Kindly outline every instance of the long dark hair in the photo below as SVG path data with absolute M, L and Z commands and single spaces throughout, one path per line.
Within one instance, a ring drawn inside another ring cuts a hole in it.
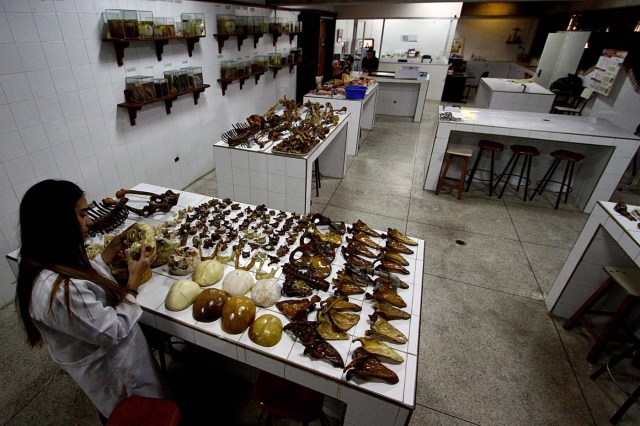
M 86 252 L 82 233 L 75 209 L 77 202 L 83 197 L 83 191 L 74 183 L 61 180 L 44 180 L 31 187 L 25 194 L 20 205 L 20 227 L 21 241 L 19 271 L 17 283 L 16 302 L 20 317 L 27 334 L 27 341 L 32 346 L 42 344 L 42 337 L 30 315 L 31 300 L 34 281 L 44 269 L 57 273 L 58 277 L 53 285 L 49 301 L 50 310 L 58 289 L 63 285 L 68 317 L 71 318 L 69 299 L 71 278 L 81 279 L 91 281 L 103 289 L 106 293 L 108 306 L 115 306 L 125 299 L 126 292 L 113 281 L 99 274 L 91 265 Z

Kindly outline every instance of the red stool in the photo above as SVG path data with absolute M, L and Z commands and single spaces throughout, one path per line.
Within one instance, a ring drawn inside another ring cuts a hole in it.
M 266 372 L 260 371 L 253 389 L 253 399 L 262 411 L 267 413 L 267 424 L 271 425 L 274 417 L 282 418 L 300 422 L 305 425 L 319 418 L 323 426 L 329 426 L 328 419 L 322 410 L 324 401 L 324 395 L 315 391 Z
M 513 154 L 499 178 L 495 186 L 494 190 L 496 189 L 507 172 L 509 170 L 508 174 L 498 198 L 502 198 L 502 197 L 520 157 L 524 157 L 524 161 L 519 175 L 515 175 L 519 177 L 516 191 L 519 192 L 519 191 L 523 177 L 525 180 L 525 187 L 523 201 L 527 201 L 527 194 L 530 181 L 530 173 L 532 157 L 537 156 L 541 153 L 533 146 L 521 145 L 511 145 L 511 149 Z M 525 168 L 526 166 L 526 177 L 524 176 Z M 508 169 L 511 164 L 511 170 Z
M 177 405 L 172 401 L 163 399 L 143 397 L 134 395 L 120 402 L 113 410 L 107 422 L 107 426 L 178 426 L 180 421 L 180 411 Z
M 565 160 L 567 163 L 556 201 L 555 208 L 557 210 L 564 190 L 566 187 L 564 203 L 566 204 L 568 200 L 568 196 L 571 189 L 571 184 L 575 166 L 576 163 L 583 160 L 585 156 L 581 154 L 570 151 L 562 150 L 557 150 L 549 154 L 555 158 L 541 181 L 539 182 L 530 199 L 530 202 L 537 193 L 542 194 L 542 192 L 546 187 L 561 161 Z
M 494 176 L 496 176 L 494 172 L 495 157 L 495 153 L 504 151 L 504 145 L 500 143 L 487 140 L 479 140 L 479 146 L 480 150 L 472 168 L 470 172 L 469 177 L 467 181 L 467 186 L 465 192 L 469 191 L 471 183 L 477 170 L 485 171 L 489 171 L 489 180 L 490 184 L 489 189 L 489 195 L 491 196 L 493 192 L 493 188 Z M 478 165 L 482 154 L 485 150 L 491 152 L 491 157 L 490 170 L 478 169 Z M 480 179 L 478 180 L 486 181 L 486 179 Z
M 609 276 L 593 294 L 578 309 L 571 318 L 564 323 L 563 328 L 567 330 L 571 329 L 582 316 L 586 314 L 590 314 L 611 315 L 611 319 L 607 323 L 603 331 L 597 338 L 587 356 L 587 360 L 590 364 L 596 362 L 600 354 L 614 333 L 619 327 L 626 314 L 632 306 L 634 301 L 640 300 L 640 275 L 637 268 L 627 268 L 605 267 L 604 270 Z M 609 292 L 613 288 L 614 284 L 618 284 L 627 294 L 616 310 L 615 312 L 608 312 L 592 311 L 591 308 Z

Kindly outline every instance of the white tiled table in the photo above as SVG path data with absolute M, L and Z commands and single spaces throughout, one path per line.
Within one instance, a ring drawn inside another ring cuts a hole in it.
M 558 316 L 566 318 L 570 317 L 602 283 L 608 276 L 603 270 L 604 266 L 619 267 L 640 267 L 640 230 L 638 226 L 639 221 L 631 221 L 613 210 L 615 203 L 598 201 L 545 300 L 546 305 L 549 311 Z M 624 294 L 622 291 L 608 293 L 604 305 L 617 306 Z M 628 205 L 629 212 L 637 207 Z
M 232 149 L 222 140 L 213 145 L 218 194 L 221 199 L 227 197 L 238 202 L 257 205 L 264 204 L 270 208 L 293 212 L 306 213 L 310 212 L 312 185 L 312 164 L 318 158 L 322 175 L 332 177 L 343 178 L 346 172 L 346 151 L 349 113 L 339 115 L 339 124 L 332 128 L 326 138 L 305 155 L 290 155 L 272 152 L 273 142 L 261 150 L 256 144 L 249 149 L 237 147 Z
M 414 122 L 421 122 L 427 93 L 430 81 L 430 75 L 425 77 L 414 79 L 408 79 L 381 77 L 375 77 L 380 86 L 379 91 L 379 101 L 377 109 L 377 114 L 408 117 L 412 117 Z
M 425 181 L 424 189 L 435 190 L 448 144 L 464 145 L 474 149 L 474 156 L 479 153 L 478 143 L 480 139 L 488 139 L 505 144 L 505 151 L 496 157 L 496 172 L 500 172 L 511 156 L 510 144 L 524 144 L 536 146 L 542 154 L 533 160 L 531 173 L 533 184 L 542 177 L 552 161 L 549 153 L 558 149 L 565 149 L 585 154 L 585 159 L 576 165 L 572 186 L 572 196 L 583 212 L 590 213 L 598 200 L 608 200 L 617 186 L 621 177 L 640 145 L 640 138 L 626 132 L 605 119 L 586 117 L 500 110 L 465 108 L 458 109 L 440 106 L 440 111 L 452 111 L 463 120 L 456 122 L 438 119 L 438 126 Z M 560 171 L 556 171 L 555 179 L 559 179 Z M 553 185 L 549 185 L 547 189 L 553 189 Z
M 191 306 L 183 311 L 173 312 L 166 309 L 164 303 L 168 291 L 176 280 L 189 277 L 171 275 L 166 266 L 155 268 L 151 280 L 140 286 L 138 300 L 143 309 L 142 322 L 150 326 L 222 355 L 313 389 L 345 403 L 344 424 L 373 426 L 404 425 L 408 423 L 415 406 L 420 320 L 423 285 L 424 240 L 417 240 L 419 244 L 413 255 L 404 255 L 410 264 L 407 268 L 411 274 L 399 276 L 411 287 L 397 291 L 409 306 L 403 309 L 411 314 L 411 319 L 393 321 L 393 325 L 405 333 L 409 340 L 405 345 L 389 344 L 405 359 L 404 363 L 393 365 L 384 363 L 397 374 L 400 380 L 396 385 L 377 382 L 347 381 L 344 372 L 324 361 L 312 359 L 303 354 L 304 347 L 285 331 L 281 340 L 275 347 L 266 348 L 255 344 L 248 338 L 248 331 L 235 335 L 228 334 L 221 330 L 220 322 L 202 323 L 193 319 Z M 346 365 L 350 362 L 352 353 L 361 344 L 352 342 L 353 338 L 364 335 L 364 330 L 369 328 L 368 315 L 373 312 L 372 303 L 362 295 L 351 296 L 349 300 L 362 306 L 359 323 L 349 330 L 350 339 L 345 341 L 331 341 L 332 345 L 338 350 Z M 179 204 L 168 213 L 160 213 L 141 220 L 146 223 L 157 225 L 175 216 L 178 210 L 190 205 L 196 206 L 212 199 L 203 195 L 173 190 L 180 193 Z M 267 313 L 277 316 L 286 324 L 288 320 L 274 306 L 269 308 L 257 308 L 256 318 Z M 338 247 L 329 282 L 334 278 L 345 262 Z M 158 193 L 164 192 L 169 189 L 141 183 L 135 189 Z M 6 255 L 15 268 L 18 251 Z M 136 207 L 142 207 L 137 196 L 130 196 L 130 204 Z M 141 219 L 132 214 L 121 229 Z M 323 299 L 329 296 L 328 292 L 314 291 Z M 225 274 L 234 268 L 231 262 L 225 266 Z M 312 312 L 308 320 L 315 320 L 316 313 Z M 220 282 L 208 288 L 222 288 Z M 284 280 L 279 269 L 276 278 Z M 247 205 L 241 204 L 241 212 Z
M 549 112 L 555 99 L 555 94 L 536 83 L 521 83 L 515 82 L 511 79 L 489 78 L 482 78 L 479 82 L 474 103 L 474 108 L 483 108 L 503 110 L 536 112 L 545 113 Z
M 339 109 L 345 106 L 351 115 L 348 119 L 347 142 L 347 154 L 352 155 L 356 155 L 360 145 L 360 129 L 372 130 L 374 126 L 376 106 L 378 90 L 378 83 L 368 86 L 365 98 L 360 100 L 352 100 L 348 99 L 343 95 L 335 96 L 334 97 L 309 93 L 304 96 L 304 102 L 310 101 L 319 103 L 324 105 L 327 102 L 331 103 L 334 109 Z

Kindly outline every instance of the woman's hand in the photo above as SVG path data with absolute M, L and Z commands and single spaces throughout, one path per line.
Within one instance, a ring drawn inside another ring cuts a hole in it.
M 157 250 L 155 246 L 153 249 L 148 250 L 146 246 L 143 244 L 140 249 L 140 255 L 139 259 L 133 259 L 129 250 L 125 250 L 128 266 L 129 276 L 127 288 L 137 291 L 141 280 L 146 270 L 150 268 L 151 265 L 155 260 L 157 256 Z
M 113 238 L 110 242 L 105 248 L 101 254 L 102 258 L 106 265 L 111 265 L 116 256 L 123 251 L 126 247 L 124 243 L 126 241 L 127 237 L 129 231 L 133 225 L 131 225 L 119 235 Z

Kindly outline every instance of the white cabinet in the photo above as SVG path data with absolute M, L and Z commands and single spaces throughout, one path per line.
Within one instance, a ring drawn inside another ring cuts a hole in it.
M 575 73 L 590 35 L 589 31 L 581 32 L 571 31 L 573 32 L 561 32 L 549 34 L 535 74 L 534 81 L 545 88 L 549 88 L 551 84 L 558 79 Z

